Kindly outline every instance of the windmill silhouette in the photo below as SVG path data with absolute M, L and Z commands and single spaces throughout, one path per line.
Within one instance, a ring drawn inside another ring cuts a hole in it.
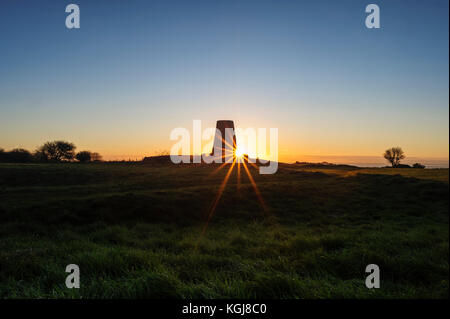
M 216 133 L 213 147 L 212 151 L 212 155 L 221 157 L 223 162 L 232 162 L 235 155 L 236 143 L 236 139 L 234 123 L 232 120 L 218 120 L 216 124 Z

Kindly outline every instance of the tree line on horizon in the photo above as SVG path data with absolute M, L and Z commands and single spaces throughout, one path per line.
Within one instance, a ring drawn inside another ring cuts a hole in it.
M 81 163 L 96 162 L 102 161 L 102 156 L 98 153 L 85 150 L 84 151 L 76 152 L 76 147 L 74 143 L 58 140 L 60 141 L 53 141 L 44 143 L 43 145 L 39 147 L 33 152 L 27 150 L 22 148 L 16 148 L 9 151 L 6 151 L 0 148 L 0 162 L 21 163 L 29 163 L 36 162 L 40 163 L 51 162 L 72 162 L 77 161 Z
M 96 162 L 102 161 L 102 156 L 98 153 L 85 150 L 79 152 L 75 152 L 76 148 L 75 144 L 67 141 L 57 140 L 58 141 L 47 142 L 36 149 L 33 153 L 23 148 L 16 148 L 9 151 L 0 148 L 0 162 L 19 163 L 27 163 L 36 162 L 40 163 L 53 162 L 74 162 L 76 161 L 81 163 Z M 384 152 L 383 157 L 390 163 L 393 168 L 425 168 L 425 166 L 419 163 L 416 163 L 411 166 L 409 165 L 399 163 L 406 157 L 401 147 L 391 147 Z

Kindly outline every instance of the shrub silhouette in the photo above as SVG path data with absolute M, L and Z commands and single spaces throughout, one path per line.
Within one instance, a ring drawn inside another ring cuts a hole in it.
M 78 161 L 83 163 L 90 162 L 92 159 L 91 152 L 87 151 L 81 151 L 77 153 L 75 157 Z
M 414 163 L 412 167 L 415 168 L 417 168 L 424 169 L 426 166 L 422 164 L 418 163 Z
M 411 168 L 411 166 L 407 164 L 399 164 L 394 167 L 396 168 Z
M 28 151 L 24 149 L 18 148 L 17 148 L 5 153 L 4 149 L 0 149 L 0 162 L 21 163 L 32 162 L 33 158 L 32 154 Z
M 383 155 L 384 158 L 391 163 L 392 167 L 397 167 L 400 165 L 400 161 L 405 158 L 405 156 L 403 150 L 402 151 L 401 147 L 393 147 L 389 149 L 387 149 Z

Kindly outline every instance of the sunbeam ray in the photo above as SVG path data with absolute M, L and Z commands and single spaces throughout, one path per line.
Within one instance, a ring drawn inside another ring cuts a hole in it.
M 215 212 L 217 206 L 219 202 L 227 183 L 233 169 L 236 162 L 234 159 L 233 162 L 230 167 L 222 183 L 219 188 L 217 195 L 210 208 L 205 225 L 204 225 L 199 239 L 196 245 L 195 251 L 196 250 L 197 250 L 199 242 L 204 235 L 209 224 L 209 222 L 213 216 Z
M 268 209 L 257 186 L 246 164 L 244 160 L 243 162 L 243 166 L 246 172 L 251 183 L 259 201 L 263 210 L 264 214 L 268 215 Z

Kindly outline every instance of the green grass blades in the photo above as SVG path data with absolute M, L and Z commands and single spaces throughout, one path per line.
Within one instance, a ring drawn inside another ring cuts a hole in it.
M 304 169 L 295 165 L 281 165 L 275 175 L 259 175 L 256 169 L 250 169 L 266 207 L 265 211 L 242 167 L 240 179 L 234 169 L 206 229 L 205 222 L 228 167 L 214 173 L 217 167 L 174 166 L 148 166 L 140 164 L 0 164 L 0 298 L 449 298 L 448 170 L 384 169 Z M 365 266 L 377 263 L 381 272 L 381 289 L 367 289 L 365 285 Z M 67 289 L 65 268 L 69 263 L 80 266 L 80 289 Z

